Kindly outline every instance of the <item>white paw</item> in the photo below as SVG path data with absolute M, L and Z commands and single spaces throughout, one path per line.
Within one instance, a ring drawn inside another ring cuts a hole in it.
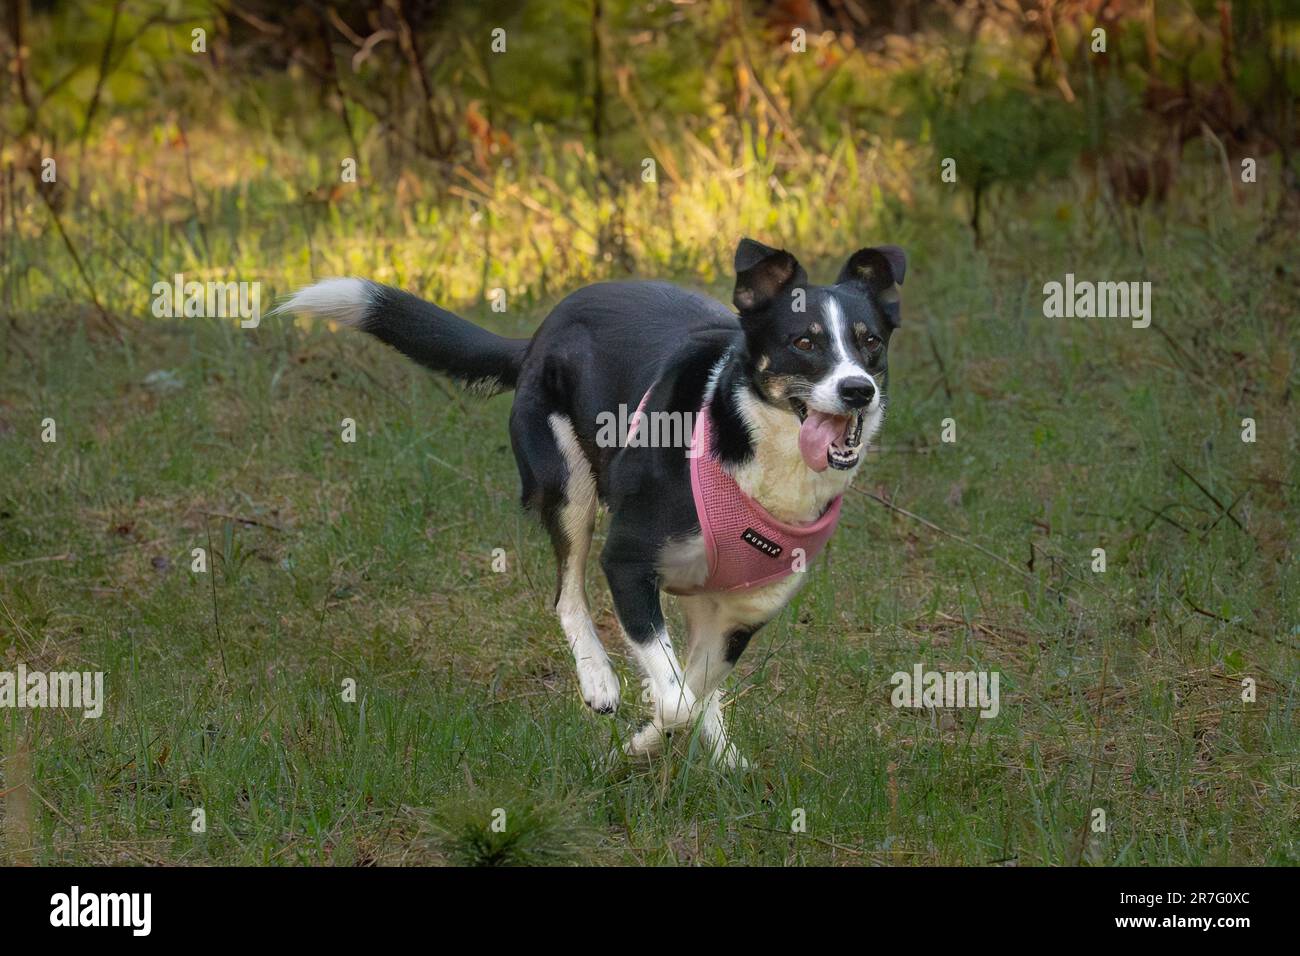
M 655 722 L 664 730 L 678 729 L 689 725 L 698 711 L 694 695 L 685 685 L 672 685 L 662 698 L 655 701 Z
M 624 746 L 624 752 L 630 756 L 648 756 L 660 753 L 663 749 L 665 741 L 664 735 L 660 728 L 654 723 L 647 723 L 636 732 L 633 736 Z
M 620 685 L 618 677 L 607 657 L 586 656 L 576 661 L 577 673 L 582 696 L 586 704 L 599 713 L 606 714 L 613 713 L 617 708 L 620 695 Z

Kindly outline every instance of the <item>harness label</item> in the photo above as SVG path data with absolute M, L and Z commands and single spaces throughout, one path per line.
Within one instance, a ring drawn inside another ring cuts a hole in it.
M 779 557 L 784 548 L 760 534 L 752 528 L 746 528 L 741 536 L 742 540 L 762 553 L 771 557 Z

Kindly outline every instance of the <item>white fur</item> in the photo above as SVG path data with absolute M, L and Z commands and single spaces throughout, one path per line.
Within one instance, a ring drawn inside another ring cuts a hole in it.
M 300 313 L 353 325 L 359 324 L 364 317 L 373 299 L 374 285 L 366 280 L 353 277 L 349 278 L 329 278 L 299 290 L 273 311 Z
M 560 518 L 570 546 L 561 573 L 560 594 L 556 609 L 576 665 L 580 689 L 585 702 L 598 712 L 609 712 L 617 707 L 620 691 L 619 679 L 600 641 L 591 618 L 585 588 L 585 571 L 593 531 L 597 499 L 595 478 L 583 453 L 570 419 L 554 412 L 547 420 L 568 468 L 566 487 L 566 503 L 561 510 Z
M 749 429 L 755 454 L 731 474 L 744 492 L 780 520 L 792 523 L 807 523 L 817 519 L 831 500 L 845 491 L 856 474 L 858 465 L 844 470 L 831 468 L 818 472 L 809 468 L 800 451 L 798 441 L 800 421 L 792 411 L 774 406 L 760 400 L 747 389 L 742 387 L 736 393 L 739 410 Z M 864 419 L 863 443 L 869 442 L 879 430 L 884 415 L 878 402 L 873 402 Z
M 849 326 L 839 302 L 830 294 L 822 302 L 822 311 L 826 317 L 827 330 L 831 335 L 831 348 L 835 355 L 835 368 L 817 384 L 809 398 L 809 405 L 833 415 L 840 415 L 847 411 L 840 397 L 840 382 L 848 378 L 869 377 L 873 387 L 877 381 L 867 374 L 867 370 L 849 355 Z M 872 405 L 879 401 L 879 394 L 872 400 Z
M 876 391 L 866 410 L 869 415 L 879 409 L 882 398 L 876 381 L 859 362 L 855 361 L 850 355 L 847 343 L 849 335 L 846 318 L 836 299 L 828 293 L 823 303 L 823 310 L 837 362 L 829 374 L 816 384 L 809 398 L 809 406 L 830 414 L 846 414 L 851 411 L 844 404 L 839 394 L 840 383 L 847 378 L 866 377 Z
M 662 731 L 672 730 L 686 725 L 691 721 L 696 702 L 694 695 L 686 684 L 682 667 L 678 661 L 667 629 L 658 632 L 653 639 L 643 644 L 629 639 L 629 645 L 649 683 L 654 705 L 653 723 Z
M 702 533 L 683 538 L 669 539 L 661 548 L 657 561 L 657 568 L 665 589 L 686 591 L 702 584 L 708 578 L 708 558 Z

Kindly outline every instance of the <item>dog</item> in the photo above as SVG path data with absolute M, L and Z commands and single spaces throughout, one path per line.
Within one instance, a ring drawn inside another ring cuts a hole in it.
M 596 283 L 571 294 L 551 311 L 531 339 L 502 338 L 409 293 L 358 278 L 329 278 L 294 293 L 283 310 L 344 322 L 379 339 L 422 365 L 486 394 L 514 389 L 509 431 L 525 508 L 537 514 L 551 538 L 557 565 L 556 612 L 575 661 L 583 701 L 599 714 L 615 712 L 621 684 L 591 620 L 584 580 L 599 502 L 611 516 L 600 560 L 621 626 L 653 699 L 653 716 L 624 747 L 629 754 L 656 754 L 670 732 L 696 724 L 713 762 L 726 767 L 748 766 L 723 727 L 720 687 L 757 631 L 780 612 L 800 587 L 807 563 L 834 527 L 840 501 L 885 418 L 888 341 L 899 323 L 906 254 L 896 246 L 863 247 L 848 258 L 833 285 L 813 286 L 794 255 L 747 238 L 735 250 L 734 312 L 710 297 L 655 280 Z M 645 424 L 666 414 L 694 420 L 688 450 L 643 440 Z M 676 594 L 687 626 L 684 667 L 667 630 L 661 593 Z M 630 431 L 614 440 L 599 424 L 618 408 L 637 408 Z

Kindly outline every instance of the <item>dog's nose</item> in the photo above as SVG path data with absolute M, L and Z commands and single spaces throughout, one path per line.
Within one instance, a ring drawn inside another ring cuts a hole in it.
M 853 408 L 861 408 L 870 404 L 875 395 L 876 389 L 871 379 L 864 377 L 851 377 L 840 381 L 838 388 L 839 396 L 846 406 Z

